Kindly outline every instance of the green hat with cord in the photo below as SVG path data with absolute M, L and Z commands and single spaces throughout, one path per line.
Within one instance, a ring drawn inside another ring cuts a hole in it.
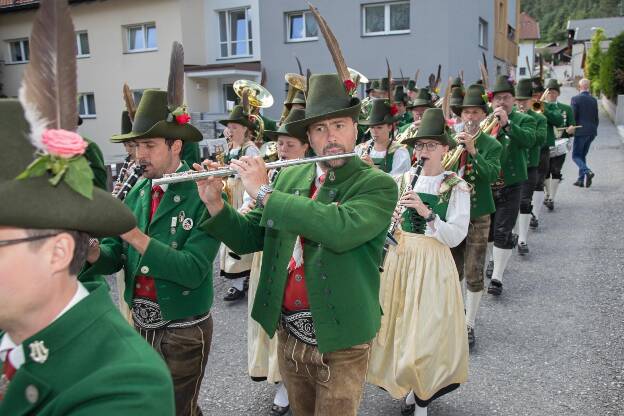
M 427 139 L 433 139 L 444 145 L 450 145 L 450 133 L 444 115 L 443 110 L 438 108 L 428 108 L 423 114 L 420 125 L 415 135 L 413 135 L 402 140 L 402 144 L 411 145 L 420 140 Z
M 469 107 L 478 107 L 482 109 L 487 115 L 488 109 L 488 103 L 484 98 L 484 94 L 481 92 L 484 91 L 482 86 L 477 84 L 473 84 L 468 87 L 464 96 L 461 104 L 457 106 L 453 106 L 452 109 L 456 115 L 461 116 L 462 110 Z
M 556 79 L 552 78 L 548 80 L 545 85 L 545 89 L 555 90 L 560 93 L 560 89 L 561 85 Z
M 499 75 L 496 79 L 496 81 L 492 89 L 492 93 L 494 94 L 507 92 L 515 95 L 514 83 L 512 79 L 506 75 Z
M 398 110 L 395 105 L 389 103 L 387 99 L 383 98 L 376 98 L 371 101 L 371 108 L 368 116 L 365 120 L 361 120 L 358 124 L 366 126 L 373 126 L 385 124 L 390 124 L 398 121 L 400 117 L 392 114 L 394 111 L 395 115 Z
M 533 92 L 532 87 L 533 82 L 531 78 L 522 78 L 517 82 L 515 93 L 516 99 L 521 100 L 525 100 L 532 99 Z
M 418 89 L 416 98 L 409 102 L 406 107 L 409 109 L 425 106 L 426 107 L 433 107 L 432 98 L 428 88 L 425 87 Z
M 285 124 L 300 120 L 302 120 L 305 116 L 305 109 L 295 108 L 297 109 L 292 109 L 277 130 L 268 130 L 264 131 L 265 136 L 267 136 L 269 140 L 276 140 L 280 136 L 285 136 L 294 137 L 298 139 L 304 143 L 308 143 L 307 134 L 300 137 L 294 136 L 285 129 Z
M 235 123 L 240 124 L 250 129 L 255 129 L 255 122 L 251 121 L 248 114 L 244 110 L 242 104 L 234 106 L 227 119 L 218 120 L 219 123 L 227 127 L 228 123 Z

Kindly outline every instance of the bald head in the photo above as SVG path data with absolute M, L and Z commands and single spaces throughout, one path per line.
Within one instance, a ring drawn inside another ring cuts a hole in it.
M 582 91 L 588 91 L 590 87 L 590 82 L 588 79 L 584 78 L 580 80 L 578 86 L 579 84 L 579 90 Z

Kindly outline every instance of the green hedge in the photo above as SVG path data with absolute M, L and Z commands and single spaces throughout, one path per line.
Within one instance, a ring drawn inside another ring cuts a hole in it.
M 624 31 L 612 40 L 607 51 L 602 57 L 600 64 L 599 76 L 600 88 L 609 99 L 614 100 L 620 94 L 624 94 Z

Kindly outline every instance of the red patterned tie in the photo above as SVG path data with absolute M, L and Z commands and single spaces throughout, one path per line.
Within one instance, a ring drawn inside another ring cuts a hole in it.
M 294 255 L 291 258 L 288 267 L 288 276 L 284 293 L 283 304 L 284 308 L 291 311 L 309 309 L 309 304 L 305 282 L 305 274 L 303 258 L 303 252 L 304 238 L 299 235 L 300 244 L 302 252 L 301 253 L 302 259 L 301 264 L 297 267 Z M 314 181 L 310 190 L 310 195 L 311 199 L 316 199 L 319 190 L 325 179 L 325 173 L 319 177 L 319 187 L 316 187 Z
M 3 364 L 3 368 L 2 379 L 0 379 L 0 402 L 2 401 L 5 393 L 8 387 L 9 382 L 13 377 L 17 370 L 11 363 L 9 357 L 12 350 L 13 349 L 9 349 L 6 355 L 5 360 Z
M 155 302 L 157 301 L 155 283 L 152 277 L 141 275 L 137 275 L 135 281 L 135 288 L 134 293 L 135 297 L 141 297 L 149 299 Z M 160 186 L 157 185 L 152 187 L 151 211 L 150 214 L 150 223 L 162 199 L 164 192 Z

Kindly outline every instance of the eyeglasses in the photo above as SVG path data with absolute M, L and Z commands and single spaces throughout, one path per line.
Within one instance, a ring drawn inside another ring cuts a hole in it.
M 421 151 L 425 148 L 425 146 L 428 151 L 433 151 L 437 148 L 440 143 L 434 142 L 430 142 L 426 143 L 418 143 L 414 144 L 414 149 L 420 151 Z
M 12 245 L 19 244 L 26 242 L 30 242 L 48 238 L 58 235 L 59 234 L 47 234 L 45 235 L 34 236 L 16 239 L 2 240 L 0 240 L 0 247 L 8 246 Z

